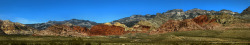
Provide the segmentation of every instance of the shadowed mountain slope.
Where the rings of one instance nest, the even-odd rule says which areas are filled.
[[[91,26],[99,24],[99,23],[94,22],[86,20],[70,19],[72,20],[58,21],[49,21],[45,23],[31,24],[27,24],[25,25],[30,26],[40,30],[46,29],[48,27],[52,25],[57,24],[61,25],[62,24],[69,25],[78,26],[90,28]]]

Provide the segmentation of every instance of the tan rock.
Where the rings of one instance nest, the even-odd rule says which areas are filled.
[[[38,32],[32,35],[37,36],[74,36],[78,37],[89,36],[87,35],[88,31],[87,33],[88,29],[86,27],[74,26],[60,25],[53,25],[44,30]]]
[[[104,23],[104,25],[108,25],[111,26],[112,24],[108,22],[109,23]]]
[[[5,33],[9,35],[12,34],[17,34],[26,35],[30,35],[32,34],[37,30],[31,27],[25,26],[24,24],[18,23],[14,23],[8,20],[3,20],[5,21],[0,20],[0,29],[4,31]]]

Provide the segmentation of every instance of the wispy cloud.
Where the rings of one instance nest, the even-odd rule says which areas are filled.
[[[34,23],[38,23],[40,22],[30,20],[23,18],[16,18],[12,21],[14,22],[18,22],[24,24],[30,24]]]

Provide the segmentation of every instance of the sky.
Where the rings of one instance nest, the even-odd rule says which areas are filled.
[[[212,10],[219,11],[223,9],[231,10],[231,11],[240,13],[249,6],[250,6],[250,0],[0,0],[0,20],[8,20],[25,24],[42,23],[44,23],[51,20],[52,21],[60,21],[73,19],[88,20],[100,23],[110,22],[114,20],[116,20],[134,15],[142,15],[149,14],[153,15],[157,13],[161,13],[174,9],[182,9],[185,11],[195,8],[198,8],[204,10]]]

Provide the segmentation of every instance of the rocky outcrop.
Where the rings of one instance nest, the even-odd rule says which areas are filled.
[[[236,16],[243,19],[245,19],[250,20],[249,16],[250,18],[250,5],[248,8],[243,11],[242,11],[241,15]]]
[[[226,14],[233,15],[239,15],[239,13],[230,11],[230,10],[223,9],[219,11],[210,10],[212,11],[203,10],[196,8],[194,9],[192,9],[185,12],[186,15],[189,15],[189,18],[193,18],[198,16],[201,15],[220,15],[224,13]]]
[[[122,24],[118,22],[116,22],[112,25],[117,26],[119,26],[125,28],[129,28],[124,24]]]
[[[210,18],[206,15],[201,15],[193,19],[178,20],[170,20],[165,23],[155,31],[150,32],[153,33],[163,33],[167,32],[180,31],[184,31],[199,30],[206,30],[204,29],[209,30],[213,30],[217,28],[221,27],[221,25],[215,22],[215,19],[208,19]]]
[[[217,28],[222,26],[223,25],[215,21],[218,20],[218,19],[211,18],[210,16],[206,15],[201,15],[197,17],[192,19],[193,21],[204,29],[208,30],[212,30],[219,29]]]
[[[151,27],[152,25],[151,29],[155,29],[158,28],[167,21],[170,20],[181,20],[187,18],[187,17],[182,9],[173,9],[175,10],[170,10],[166,12],[161,14],[162,13],[157,13],[155,17],[149,20],[143,22],[150,23],[151,23]]]
[[[250,15],[250,6],[244,10],[241,14],[242,15]]]
[[[197,17],[192,19],[193,21],[199,25],[203,26],[205,24],[211,23],[216,21],[216,19],[208,19],[210,18],[206,15],[201,15]]]
[[[46,23],[30,24],[27,24],[25,25],[30,26],[40,30],[43,30],[50,26],[54,25],[55,24],[62,25],[62,24],[70,26],[70,25],[77,26],[85,27],[90,28],[91,26],[99,24],[99,23],[94,22],[86,20],[70,19],[72,20],[58,21],[49,21]]]
[[[228,14],[224,14],[220,15],[209,15],[209,18],[214,19],[216,19],[216,23],[217,22],[224,25],[229,25],[230,24],[243,22],[245,20],[240,19]]]
[[[3,20],[5,21],[0,20],[0,28],[1,26],[0,30],[3,30],[6,34],[11,35],[30,35],[34,33],[35,31],[36,33],[36,29],[35,29],[31,27],[26,26],[20,23],[15,23],[8,20]]]
[[[115,22],[114,24],[108,23],[104,23],[104,25],[107,25],[112,26],[112,25],[121,27],[125,28],[125,31],[131,31],[133,29],[129,27],[128,27],[124,24],[118,23],[120,22]]]
[[[89,32],[91,32],[89,34],[93,36],[96,35],[121,35],[126,33],[125,29],[122,27],[113,25],[109,25],[99,24],[100,25],[96,25],[91,28]]]
[[[72,27],[74,31],[76,31],[80,33],[90,33],[88,31],[90,30],[86,27],[76,26],[70,26]]]
[[[135,25],[137,23],[142,20],[147,20],[152,18],[156,16],[155,15],[151,15],[147,14],[148,15],[135,15],[128,17],[123,18],[118,20],[116,20],[110,23],[114,24],[116,22],[120,22],[118,23],[124,24],[129,27],[131,27]]]
[[[42,30],[32,35],[37,36],[73,36],[80,37],[87,36],[88,31],[87,33],[88,29],[86,27],[74,26],[60,25],[53,25],[44,30]]]
[[[131,28],[134,29],[130,32],[143,33],[148,33],[150,30],[150,26],[140,25],[135,25]]]
[[[183,21],[174,20],[170,20],[168,21],[160,27],[157,31],[159,31],[161,33],[166,32],[179,31],[190,31],[191,30],[204,29],[192,20],[191,19],[187,19]]]

